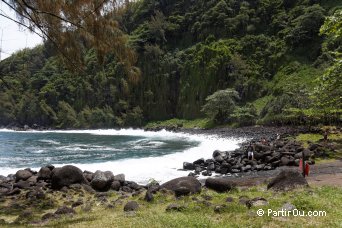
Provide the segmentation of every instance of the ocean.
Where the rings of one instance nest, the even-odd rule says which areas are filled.
[[[14,174],[18,169],[29,168],[37,171],[43,166],[50,164],[59,167],[69,164],[79,167],[80,169],[95,172],[96,170],[111,171],[116,175],[121,173],[125,174],[127,180],[135,181],[141,184],[145,184],[152,180],[157,181],[162,183],[173,178],[188,175],[189,171],[180,171],[185,161],[192,162],[200,158],[210,159],[214,150],[235,150],[244,139],[240,138],[223,138],[213,135],[202,135],[169,132],[164,130],[156,132],[147,131],[136,129],[106,130],[84,130],[38,131],[15,131],[4,129],[0,129],[0,175]]]

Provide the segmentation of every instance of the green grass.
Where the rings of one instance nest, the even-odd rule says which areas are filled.
[[[326,151],[328,156],[327,158],[316,158],[316,163],[323,163],[332,162],[342,158],[342,151],[341,147],[342,139],[342,133],[338,132],[333,133],[328,135],[329,144],[334,143],[336,148],[334,153],[332,150],[331,152],[327,147]],[[298,141],[302,142],[303,146],[307,148],[309,144],[309,142],[317,143],[321,143],[324,137],[320,134],[300,134],[294,138]],[[340,145],[338,146],[336,147],[336,145]]]
[[[308,189],[299,189],[294,191],[281,193],[279,192],[267,191],[264,186],[260,186],[247,189],[240,189],[225,193],[217,193],[209,190],[203,190],[201,194],[175,199],[173,195],[158,193],[155,198],[154,202],[148,203],[141,199],[143,195],[137,196],[130,199],[125,199],[123,203],[111,209],[99,203],[95,203],[90,212],[85,212],[80,208],[76,209],[77,214],[72,217],[64,216],[58,220],[54,220],[42,225],[46,227],[156,227],[245,227],[337,227],[342,225],[342,188],[324,187]],[[298,210],[311,211],[326,211],[327,217],[275,217],[265,215],[261,217],[257,216],[256,211],[262,209],[267,212],[269,208],[274,211],[280,209],[285,202],[293,203]],[[267,199],[269,204],[265,206],[248,208],[246,206],[239,203],[239,197],[246,196],[250,199],[256,197],[262,197]],[[140,208],[135,214],[128,214],[123,211],[124,202],[133,199],[139,202]],[[172,203],[186,206],[184,210],[180,212],[166,212],[165,208]],[[218,213],[214,211],[214,207],[218,205],[226,205],[225,209]],[[203,203],[203,197],[204,195],[213,197],[208,201],[211,205]],[[227,197],[232,197],[235,201],[231,203],[225,202]],[[118,198],[114,193],[108,200],[111,201]],[[7,216],[1,215],[0,219]],[[14,227],[20,227],[19,223]],[[20,224],[26,227],[27,224]]]
[[[206,118],[200,119],[191,120],[177,119],[176,118],[172,119],[163,121],[158,121],[150,122],[144,126],[147,128],[166,127],[173,127],[188,128],[186,129],[193,128],[211,128],[215,125],[214,124],[211,120]]]

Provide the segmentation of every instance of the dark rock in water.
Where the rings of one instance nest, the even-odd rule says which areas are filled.
[[[194,165],[200,165],[205,163],[205,162],[204,158],[200,158],[202,159],[199,159],[193,162]]]
[[[269,184],[268,183],[267,189],[270,189],[280,191],[284,191],[293,189],[297,187],[298,186],[308,186],[308,184],[306,180],[302,175],[302,174],[295,170],[282,170],[274,179],[273,178]]]
[[[224,192],[229,191],[234,188],[236,184],[232,181],[224,178],[208,178],[205,182],[205,186],[210,189],[214,190],[218,192]]]
[[[174,211],[183,211],[185,208],[186,207],[181,205],[175,204],[171,204],[167,206],[166,210],[167,212]]]
[[[222,163],[224,160],[222,156],[221,155],[217,155],[219,156],[214,157],[214,160],[217,162]]]
[[[124,210],[125,212],[130,211],[135,211],[139,208],[139,204],[135,201],[130,201],[124,206]]]
[[[195,174],[198,174],[196,175],[200,174],[200,172],[204,169],[200,166],[195,166]]]
[[[201,174],[204,176],[211,176],[212,174],[212,172],[208,170],[209,171],[203,171]]]
[[[114,179],[114,177],[113,173],[109,171],[104,172],[97,170],[94,174],[94,176],[90,184],[95,190],[100,191],[105,191],[109,190],[110,186]]]
[[[43,167],[39,170],[38,175],[38,180],[49,180],[51,177],[52,171],[47,167]]]
[[[212,162],[208,164],[207,170],[212,171],[216,170],[215,169],[215,165],[214,162]]]
[[[183,169],[188,170],[194,170],[195,169],[195,165],[192,163],[187,162],[183,162]]]
[[[212,157],[214,158],[219,156],[223,156],[222,155],[223,152],[219,150],[215,150],[213,153]]]
[[[32,172],[31,172],[27,170],[18,170],[15,175],[15,179],[17,183],[18,181],[22,180],[24,181],[26,180],[32,176],[33,175]]]
[[[182,177],[171,180],[161,185],[160,187],[163,188],[170,190],[174,192],[178,189],[183,188],[185,188],[189,190],[189,193],[193,194],[194,193],[199,193],[201,190],[201,185],[200,183],[196,178],[187,176],[188,177]]]
[[[119,190],[121,186],[120,182],[115,180],[116,181],[113,181],[111,185],[111,189],[115,191],[119,191]]]
[[[82,171],[78,168],[74,166],[70,165],[66,165],[68,166],[64,166],[61,168],[55,168],[52,172],[51,181],[51,185],[52,189],[61,189],[62,187],[77,183],[82,184],[89,184],[88,182],[83,175]]]
[[[66,206],[61,206],[63,207],[58,208],[55,213],[57,215],[73,214],[74,214],[76,213],[74,209],[72,208],[70,208]]]

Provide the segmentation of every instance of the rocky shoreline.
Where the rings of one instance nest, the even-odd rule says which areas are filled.
[[[237,149],[233,151],[221,151],[217,150],[213,152],[212,158],[208,159],[201,158],[191,162],[183,162],[183,169],[193,171],[188,175],[195,176],[202,174],[204,176],[211,176],[215,174],[227,175],[239,173],[245,173],[265,170],[263,171],[273,170],[279,167],[286,166],[299,166],[300,160],[304,158],[307,164],[311,165],[315,164],[315,157],[322,157],[326,156],[326,149],[322,144],[316,143],[309,143],[308,148],[304,148],[301,143],[285,138],[274,139],[270,138],[265,138],[265,143],[257,142],[253,144],[254,148],[254,158],[250,160],[247,156],[247,149],[249,142],[244,143]]]
[[[199,194],[204,189],[210,189],[219,193],[227,192],[237,187],[237,182],[223,178],[207,178],[203,184],[194,177],[189,176],[176,178],[161,185],[155,182],[152,182],[146,185],[140,185],[132,181],[126,180],[124,174],[115,175],[110,171],[97,171],[94,173],[86,171],[82,171],[78,168],[71,165],[67,165],[59,168],[49,165],[41,168],[38,172],[28,169],[18,170],[15,175],[10,175],[6,177],[0,175],[0,203],[2,206],[0,209],[0,214],[13,213],[19,212],[17,219],[11,223],[9,223],[0,218],[0,225],[31,224],[43,224],[49,221],[54,220],[66,215],[71,216],[76,214],[76,208],[81,207],[83,211],[90,211],[93,204],[89,204],[90,196],[95,197],[97,201],[109,208],[113,208],[119,205],[123,204],[123,199],[127,199],[122,211],[127,212],[135,212],[140,206],[138,202],[129,199],[140,196],[140,200],[144,201],[148,203],[154,201],[154,194],[164,194],[173,195],[177,198],[194,194]],[[296,171],[290,170],[282,170],[278,176],[268,183],[268,188],[273,190],[282,191],[308,185],[304,177]],[[248,207],[255,204],[263,203],[267,203],[266,199],[257,198],[253,199],[244,199],[242,203]],[[181,211],[184,207],[177,204],[170,204],[165,211]],[[43,214],[40,219],[31,221],[36,210]],[[116,201],[110,202],[107,200],[114,193],[120,196]],[[213,210],[220,212],[222,206],[217,206]],[[62,200],[62,204],[58,203],[57,196]],[[74,194],[79,198],[74,200]],[[209,207],[209,202],[205,201]],[[207,200],[211,200],[209,196]]]

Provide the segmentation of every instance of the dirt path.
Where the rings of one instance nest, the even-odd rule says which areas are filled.
[[[339,161],[330,162],[322,164],[315,165],[311,167],[311,172],[309,177],[307,178],[309,185],[314,186],[322,186],[327,185],[331,186],[342,187],[342,160],[337,160]]]
[[[310,186],[325,186],[325,185],[338,187],[342,187],[342,160],[330,162],[315,165],[311,166],[310,175],[306,178]],[[242,174],[244,176],[232,176],[226,178],[232,179],[237,185],[242,187],[249,186],[253,186],[262,184],[266,184],[274,177],[283,169],[293,169],[298,170],[298,167],[282,167],[275,170],[270,171],[266,171],[254,172]]]

